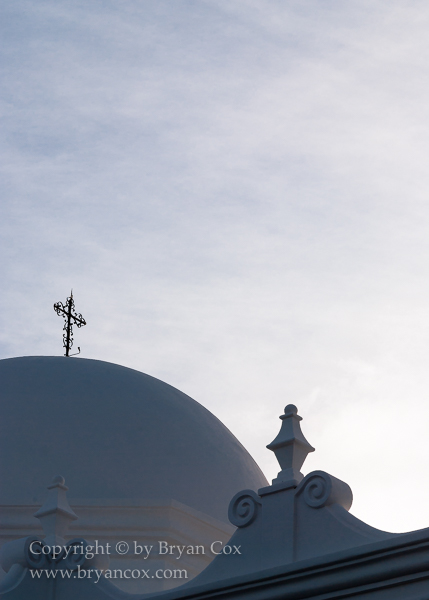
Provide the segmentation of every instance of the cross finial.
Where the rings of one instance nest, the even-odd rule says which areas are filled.
[[[63,316],[65,320],[63,339],[63,345],[66,351],[65,356],[70,356],[70,351],[73,345],[73,335],[72,326],[75,325],[79,328],[87,324],[86,322],[80,313],[76,313],[73,297],[73,291],[71,288],[71,295],[67,299],[65,305],[60,302],[54,304],[54,309],[59,316]],[[79,352],[76,354],[80,354],[80,347],[78,347]]]

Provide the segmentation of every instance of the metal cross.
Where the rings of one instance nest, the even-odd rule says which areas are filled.
[[[63,329],[65,333],[63,335],[63,345],[66,350],[65,356],[70,356],[70,350],[73,345],[73,335],[72,326],[75,325],[79,328],[86,325],[86,322],[80,313],[76,313],[72,290],[71,291],[71,295],[67,298],[65,306],[62,302],[54,303],[54,309],[59,316],[63,316],[66,322]],[[79,352],[76,354],[80,354],[80,347],[78,347]]]

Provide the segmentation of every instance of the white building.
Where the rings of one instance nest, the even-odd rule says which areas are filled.
[[[0,559],[7,574],[0,586],[2,600],[300,600],[427,600],[429,596],[429,528],[401,535],[380,531],[349,515],[353,494],[346,483],[325,472],[315,471],[305,476],[300,471],[311,446],[302,434],[296,406],[286,405],[279,434],[268,447],[276,454],[281,470],[271,485],[267,485],[257,466],[233,436],[207,411],[177,390],[141,373],[96,361],[49,358],[24,358],[0,362],[3,409],[2,475],[7,484],[2,490],[4,543]],[[170,576],[176,570],[195,573],[205,567],[197,576],[179,587],[152,594],[154,584],[184,583]],[[70,483],[70,508],[63,479],[56,477],[45,494],[38,481],[50,479],[52,471],[65,473]],[[87,554],[86,542],[76,536],[120,549],[116,552]],[[205,547],[206,553],[163,554],[160,543],[176,548]],[[146,559],[127,550],[135,540],[155,549]],[[133,585],[138,595],[129,595],[114,584]],[[220,554],[213,560],[208,550],[214,541]],[[228,504],[228,518],[237,529],[233,534],[225,518]],[[115,571],[128,573],[128,579],[116,579]],[[408,480],[398,477],[398,485],[413,485]],[[157,579],[158,570],[169,577]]]
[[[78,518],[70,526],[66,539],[80,537],[114,547],[120,540],[128,543],[131,550],[122,556],[114,552],[110,554],[111,566],[142,565],[142,557],[131,552],[135,541],[150,545],[163,540],[173,545],[202,545],[207,548],[215,540],[228,541],[235,529],[228,521],[227,511],[230,498],[241,488],[258,489],[267,483],[261,471],[245,449],[223,424],[207,410],[182,392],[159,380],[134,370],[101,361],[60,357],[22,357],[0,361],[1,430],[0,435],[0,506],[1,544],[31,534],[42,534],[40,522],[33,516],[48,496],[47,487],[56,475],[65,477],[70,505]],[[214,558],[212,554],[197,554],[182,557],[181,564],[192,578]],[[152,555],[144,562],[152,568],[178,564],[174,555]],[[145,591],[168,588],[184,582],[166,579],[146,581]],[[118,579],[115,584],[132,592],[137,582]]]

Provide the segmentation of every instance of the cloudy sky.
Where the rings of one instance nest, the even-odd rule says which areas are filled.
[[[81,345],[82,357],[114,362],[149,373],[188,393],[218,416],[249,450],[270,479],[277,474],[275,458],[265,447],[277,434],[284,405],[295,402],[303,418],[303,431],[316,450],[308,459],[303,472],[321,468],[348,482],[354,493],[353,514],[381,529],[404,531],[428,526],[429,332],[429,3],[417,0],[5,0],[1,4],[2,73],[1,198],[1,357],[62,354],[62,320],[53,312],[52,303],[65,300],[72,286],[77,307],[89,324],[75,333],[75,348]]]

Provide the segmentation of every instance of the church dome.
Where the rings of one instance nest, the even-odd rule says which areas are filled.
[[[63,474],[70,489],[68,494],[70,503],[86,501],[102,505],[106,501],[132,505],[144,501],[168,502],[173,499],[220,520],[227,521],[227,510],[230,499],[239,491],[246,488],[257,489],[267,485],[266,479],[247,451],[217,418],[193,399],[168,384],[138,371],[102,361],[59,357],[24,357],[0,360],[1,439],[0,444],[0,505],[41,504],[46,496],[46,486],[56,474]]]

